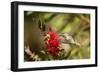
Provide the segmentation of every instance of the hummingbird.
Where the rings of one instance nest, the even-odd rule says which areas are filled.
[[[77,41],[75,41],[73,37],[67,33],[60,33],[59,36],[61,38],[60,42],[66,44],[72,44],[77,46],[81,46],[80,45]]]

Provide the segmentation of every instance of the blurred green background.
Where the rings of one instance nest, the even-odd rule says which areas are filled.
[[[39,51],[44,50],[43,47],[44,49],[43,44],[44,46],[43,40],[43,36],[40,34],[42,33],[38,26],[39,22],[40,19],[41,23],[41,24],[45,25],[47,29],[45,30],[48,31],[48,26],[51,26],[54,30],[55,31],[59,34],[60,33],[67,33],[71,35],[74,39],[80,43],[81,47],[82,48],[78,47],[73,47],[76,49],[71,50],[69,57],[67,55],[67,58],[61,58],[64,59],[86,59],[90,58],[90,14],[78,13],[66,13],[50,12],[37,12],[25,11],[24,14],[24,46],[27,45],[29,45],[32,52],[36,52],[34,53],[39,56],[41,59],[42,60],[51,60],[53,59],[50,55],[46,53],[47,54],[43,54]],[[29,57],[25,52],[24,59],[26,61],[30,61]],[[76,52],[78,48],[82,49],[78,51],[79,53],[77,54]],[[47,58],[50,57],[49,59]],[[58,59],[61,57],[57,58]]]

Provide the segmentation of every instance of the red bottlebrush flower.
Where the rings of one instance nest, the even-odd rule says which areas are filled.
[[[54,32],[49,32],[48,34],[50,35],[50,39],[53,39],[51,40],[56,39],[58,38],[58,37],[56,33]]]
[[[54,56],[58,54],[59,50],[58,46],[59,48],[59,42],[57,34],[54,32],[50,32],[46,35],[49,35],[51,37],[45,40],[45,45],[48,50],[49,53]]]
[[[59,50],[59,49],[54,47],[50,47],[48,50],[49,53],[54,56],[58,54]]]
[[[57,40],[49,40],[48,42],[51,47],[56,47],[56,49],[59,45],[59,41]]]

